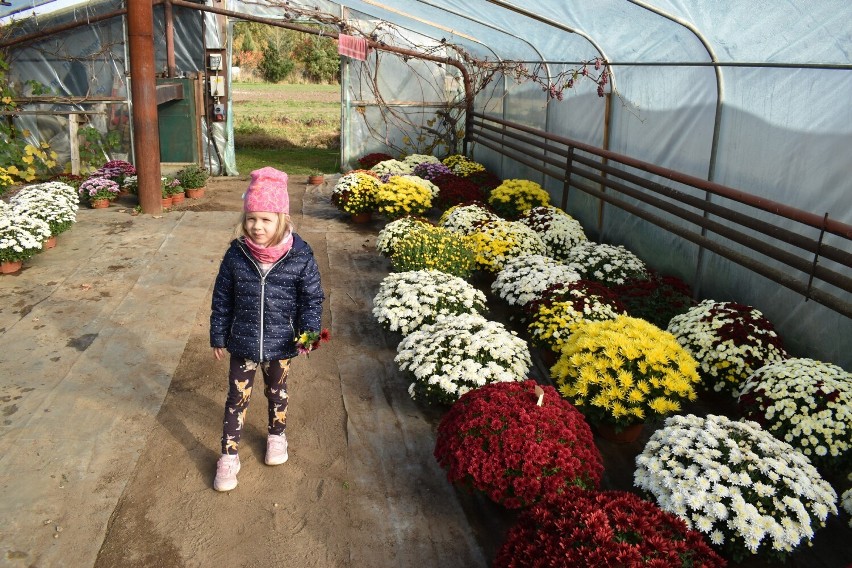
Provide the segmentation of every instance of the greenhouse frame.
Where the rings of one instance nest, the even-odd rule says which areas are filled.
[[[840,0],[775,2],[636,0],[506,2],[502,0],[464,0],[192,2],[175,0],[154,2],[154,60],[159,103],[161,162],[198,161],[219,175],[236,175],[230,91],[233,22],[250,19],[350,41],[364,50],[341,60],[341,172],[357,167],[357,158],[371,152],[466,154],[502,179],[519,178],[536,181],[548,190],[552,200],[581,222],[592,239],[628,247],[657,271],[689,281],[697,296],[742,302],[760,309],[775,325],[791,353],[852,367],[852,188],[847,155],[852,139],[852,4]],[[79,152],[72,143],[74,128],[90,127],[106,158],[134,157],[128,13],[133,2],[9,1],[0,6],[10,81],[21,88],[20,111],[10,118],[79,168]],[[198,136],[175,144],[175,133],[188,119]],[[46,94],[26,90],[33,82],[49,88]]]

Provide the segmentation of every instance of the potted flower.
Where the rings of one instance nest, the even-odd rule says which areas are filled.
[[[378,175],[388,174],[389,175],[394,176],[406,174],[411,174],[413,171],[413,167],[407,163],[394,159],[390,159],[384,161],[378,162],[369,169]]]
[[[501,270],[509,259],[524,255],[542,255],[545,251],[544,245],[538,234],[524,224],[518,222],[502,220],[494,220],[481,224],[469,237],[476,257],[477,269],[483,272],[495,274]]]
[[[131,175],[125,177],[122,184],[122,191],[132,195],[138,195],[138,175]]]
[[[727,392],[736,397],[748,376],[761,367],[787,358],[787,354],[771,322],[756,308],[734,302],[719,302],[712,300],[705,300],[684,313],[673,317],[667,328],[700,364],[700,371],[704,378],[706,387],[716,392]]]
[[[539,297],[524,305],[523,309],[533,345],[549,350],[553,358],[552,366],[563,345],[577,325],[586,321],[599,321],[612,320],[625,313],[623,307],[611,298],[611,293],[600,284],[586,280],[578,280],[573,282],[553,284],[543,291]]]
[[[605,437],[611,428],[616,435],[629,427],[638,438],[642,423],[680,411],[682,401],[696,399],[695,386],[701,381],[697,371],[697,364],[672,335],[643,320],[626,316],[619,316],[612,320],[584,321],[574,327],[561,349],[560,357],[550,372],[561,394],[570,400]]]
[[[493,564],[495,568],[539,566],[592,567],[602,566],[639,567],[653,566],[660,568],[672,567],[719,568],[726,566],[726,562],[707,543],[699,532],[691,529],[681,519],[632,493],[621,491],[588,491],[576,488],[553,500],[540,503],[522,512],[497,553]]]
[[[498,322],[490,321],[478,314],[462,314],[454,316],[439,316],[434,324],[426,325],[406,336],[398,345],[395,361],[412,381],[408,391],[413,400],[421,400],[429,404],[450,405],[467,392],[489,383],[519,381],[525,380],[531,364],[530,356],[526,343]]]
[[[835,365],[806,358],[792,358],[764,366],[752,373],[744,383],[738,401],[745,418],[755,421],[777,438],[791,444],[809,458],[813,464],[827,471],[844,471],[852,461],[852,374]]]
[[[550,195],[537,183],[529,180],[517,179],[508,179],[492,190],[487,202],[501,215],[509,219],[517,219],[524,213],[533,207],[549,205]]]
[[[360,158],[359,158],[358,162],[361,168],[368,169],[381,162],[394,158],[388,154],[375,152],[377,153],[370,153]]]
[[[440,210],[446,210],[453,206],[474,203],[483,201],[486,197],[485,193],[478,185],[466,178],[464,178],[452,173],[447,173],[434,176],[431,179],[439,189],[438,195],[435,201],[436,207]]]
[[[852,487],[843,493],[841,497],[841,503],[843,509],[849,517],[849,525],[852,529]],[[849,480],[852,481],[852,474],[849,475]]]
[[[455,174],[462,177],[467,177],[485,171],[486,169],[483,165],[471,160],[463,155],[455,154],[448,157],[441,161],[445,165]]]
[[[47,223],[50,231],[50,235],[43,248],[54,248],[57,236],[71,227],[76,220],[78,198],[75,189],[59,182],[46,182],[46,183],[25,187],[10,200],[10,204],[23,215],[39,219]]]
[[[42,250],[43,242],[50,237],[50,230],[48,225],[45,221],[32,217],[0,200],[0,273],[7,274],[18,272],[22,267],[22,263]]]
[[[414,228],[398,241],[394,247],[394,251],[390,258],[394,270],[401,272],[424,269],[431,270],[437,270],[462,278],[469,278],[475,266],[475,258],[467,237],[453,233],[441,227],[424,224]]]
[[[208,170],[195,163],[191,163],[176,173],[176,177],[180,184],[183,188],[186,196],[191,199],[195,199],[203,197],[207,181],[210,175]]]
[[[664,276],[648,269],[647,275],[639,278],[631,278],[621,284],[612,287],[613,292],[618,295],[619,299],[625,306],[629,315],[647,320],[661,328],[667,328],[672,317],[686,312],[694,305],[691,289],[685,282],[675,276]]]
[[[563,261],[579,273],[585,279],[593,280],[609,286],[619,285],[631,280],[636,280],[647,278],[647,269],[644,263],[635,255],[623,246],[603,244],[585,240],[581,240],[565,252]]]
[[[435,156],[427,154],[411,154],[402,158],[402,162],[410,166],[413,170],[422,164],[441,164],[441,161]]]
[[[451,483],[484,492],[491,500],[510,509],[526,507],[541,501],[551,501],[575,488],[593,489],[599,486],[604,469],[600,453],[595,445],[591,430],[580,413],[550,386],[540,387],[533,379],[520,382],[496,383],[483,386],[460,397],[443,417],[438,427],[434,454],[438,462],[447,472],[447,478]]]
[[[439,225],[446,228],[451,231],[464,235],[471,235],[478,231],[480,226],[489,221],[502,220],[490,207],[482,203],[475,202],[473,203],[462,204],[451,207],[442,214],[439,220]]]
[[[350,172],[339,179],[332,190],[331,201],[339,210],[352,216],[353,222],[366,222],[370,220],[372,212],[377,208],[376,194],[380,184],[379,180],[372,175],[362,172]]]
[[[426,186],[401,176],[391,177],[386,183],[381,184],[376,192],[377,211],[390,220],[396,219],[407,215],[420,216],[424,215],[432,206],[432,193]]]
[[[511,306],[522,306],[535,299],[552,284],[573,282],[579,279],[579,275],[565,265],[551,258],[537,254],[518,256],[507,260],[502,269],[498,272],[495,280],[491,287],[492,291]]]
[[[172,176],[161,176],[161,189],[162,207],[169,207],[175,203],[175,197],[179,192],[183,197],[183,190],[179,180]],[[182,198],[178,198],[178,202],[182,201]]]
[[[564,211],[556,207],[548,205],[531,207],[517,219],[538,233],[545,245],[547,255],[558,260],[566,260],[568,251],[581,241],[586,241],[587,238],[580,223]]]
[[[115,181],[121,189],[124,179],[128,176],[137,175],[137,171],[135,167],[127,161],[121,160],[110,160],[93,173],[91,177],[104,177]]]
[[[435,270],[418,270],[389,274],[381,283],[378,292],[373,300],[373,315],[385,329],[406,335],[436,321],[437,317],[473,313],[482,314],[486,309],[486,299],[483,293],[461,278]]]
[[[376,248],[379,253],[386,257],[391,257],[395,251],[396,246],[401,239],[406,236],[412,231],[416,229],[433,226],[429,221],[421,218],[407,216],[387,223],[379,232],[376,239]]]
[[[813,537],[816,529],[824,525],[828,515],[837,513],[835,491],[803,454],[787,443],[776,439],[754,422],[745,420],[737,421],[718,415],[699,417],[692,414],[672,416],[666,420],[664,426],[653,434],[636,461],[634,485],[652,496],[663,510],[674,513],[693,528],[709,536],[711,543],[724,551],[737,562],[758,555],[780,560]]]
[[[451,170],[439,161],[434,162],[422,162],[414,166],[412,173],[424,179],[427,179],[433,181],[438,177],[442,175],[451,174]]]
[[[308,185],[319,185],[323,183],[324,179],[324,175],[322,171],[318,169],[312,169],[308,177],[307,182]]]
[[[92,208],[104,208],[109,207],[109,202],[116,199],[120,190],[119,185],[114,181],[110,179],[102,177],[91,177],[81,183],[78,189],[78,193],[82,200],[86,200]]]

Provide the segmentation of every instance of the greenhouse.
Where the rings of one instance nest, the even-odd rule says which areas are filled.
[[[5,152],[0,151],[0,182],[31,165],[34,178],[50,170],[85,175],[117,163],[136,167],[140,215],[135,227],[160,235],[160,175],[196,163],[232,192],[246,184],[235,160],[235,25],[252,22],[334,39],[340,56],[340,167],[317,186],[289,178],[303,232],[320,241],[321,268],[346,282],[332,291],[335,349],[355,361],[351,368],[314,355],[324,373],[339,379],[349,428],[340,451],[393,477],[403,471],[422,481],[435,465],[457,489],[474,490],[475,498],[453,495],[451,521],[439,530],[441,512],[416,500],[346,496],[368,512],[349,565],[376,561],[382,532],[365,538],[371,524],[400,527],[386,542],[408,542],[419,527],[405,524],[419,515],[436,543],[459,539],[443,553],[424,545],[403,547],[397,566],[419,556],[441,564],[461,549],[460,565],[525,566],[541,557],[568,566],[592,565],[634,549],[614,551],[575,527],[638,522],[637,541],[652,532],[698,565],[782,566],[790,553],[800,566],[829,566],[850,552],[846,548],[800,553],[827,520],[832,539],[848,537],[852,498],[849,398],[852,394],[852,185],[846,155],[852,141],[852,4],[840,0],[783,2],[632,0],[507,2],[502,0],[188,1],[8,0],[0,5]],[[689,458],[720,468],[759,459],[792,473],[755,482],[746,473],[729,488],[710,471],[705,481]],[[628,461],[599,437],[614,421],[615,435],[639,425]],[[537,478],[507,465],[523,447],[529,456],[552,455]],[[235,202],[214,200],[207,222],[223,233]],[[385,396],[389,424],[351,418]],[[562,543],[589,538],[582,546],[604,556],[558,556]],[[202,222],[203,210],[185,212],[169,231],[182,232]],[[746,497],[725,529],[725,498],[736,499],[744,485]],[[122,558],[117,540],[99,550],[99,566]],[[797,509],[796,528],[772,517],[787,506]],[[631,285],[659,294],[637,309]],[[208,263],[220,259],[197,234],[196,251]],[[477,363],[449,365],[473,347],[478,345]],[[192,282],[193,303],[206,301],[210,290]],[[197,445],[186,432],[158,417],[170,433]],[[788,398],[770,408],[772,381]],[[332,546],[325,560],[336,566],[346,554]],[[326,533],[349,534],[336,518]],[[373,373],[383,378],[381,386],[360,384]],[[810,485],[801,505],[792,488]],[[372,474],[363,466],[349,466],[366,481]],[[191,558],[185,540],[174,558]],[[532,424],[527,403],[542,413]],[[629,403],[607,398],[629,391]],[[162,517],[154,533],[174,525]],[[709,396],[695,400],[699,381]],[[337,461],[324,464],[335,477]]]

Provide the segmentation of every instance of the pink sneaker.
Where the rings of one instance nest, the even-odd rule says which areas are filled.
[[[240,469],[240,464],[239,455],[222,455],[217,462],[216,474],[213,485],[214,489],[221,492],[229,491],[235,488],[238,483],[236,476]]]
[[[283,432],[281,435],[269,435],[267,441],[267,449],[265,459],[265,463],[268,465],[277,465],[285,463],[288,459],[288,446],[286,436]]]

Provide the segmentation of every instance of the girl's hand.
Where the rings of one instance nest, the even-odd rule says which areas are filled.
[[[222,360],[225,350],[224,348],[217,347],[213,347],[213,354],[215,359],[218,360]]]

